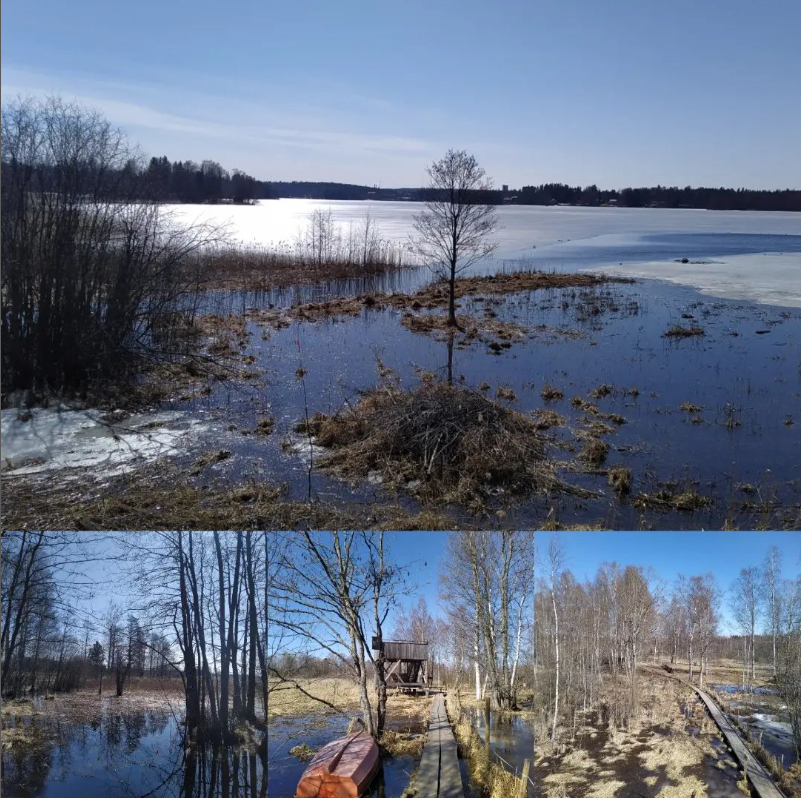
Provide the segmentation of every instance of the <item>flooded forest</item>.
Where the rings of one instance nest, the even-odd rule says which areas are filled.
[[[141,533],[124,535],[56,532],[2,533],[2,788],[4,796],[109,797],[143,795],[266,798],[266,533]]]
[[[737,546],[720,563],[710,558],[726,540],[726,533],[695,533],[695,555],[686,532],[647,545],[635,532],[275,533],[268,558],[268,767],[271,789],[280,798],[313,794],[316,772],[338,747],[371,738],[374,767],[359,785],[360,795],[389,798],[429,794],[432,750],[439,764],[433,774],[441,792],[473,798],[723,798],[801,796],[801,551],[792,533],[777,533],[765,547],[754,533],[737,534],[736,543],[751,543],[751,556]],[[330,778],[348,779],[333,763]]]
[[[535,778],[538,798],[606,796],[684,796],[801,795],[801,562],[787,561],[775,545],[760,555],[759,535],[753,536],[751,552],[737,552],[743,565],[729,584],[721,584],[714,574],[715,562],[699,561],[696,573],[686,572],[672,582],[660,577],[658,561],[651,567],[612,561],[598,562],[596,575],[578,579],[567,565],[566,540],[554,535],[542,542],[538,588],[535,598]],[[745,766],[749,751],[756,764]]]

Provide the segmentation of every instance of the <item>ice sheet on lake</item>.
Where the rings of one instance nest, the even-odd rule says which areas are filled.
[[[763,304],[787,307],[801,307],[801,253],[762,253],[734,255],[703,262],[684,263],[673,261],[621,264],[617,266],[584,270],[589,271],[601,271],[621,276],[645,279],[657,279],[693,287],[704,294],[730,299],[743,299]]]
[[[106,421],[99,410],[49,409],[32,409],[29,420],[22,420],[18,408],[0,410],[2,471],[6,474],[29,475],[65,469],[93,469],[97,476],[107,478],[167,456],[183,453],[189,444],[207,427],[205,423],[182,412],[169,411],[134,414],[120,421]]]

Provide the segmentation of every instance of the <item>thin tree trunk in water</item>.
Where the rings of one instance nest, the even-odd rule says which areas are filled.
[[[209,700],[212,724],[213,728],[219,726],[216,692],[208,663],[206,640],[201,609],[202,603],[199,598],[194,563],[192,538],[190,533],[189,544],[189,554],[187,574],[192,590],[192,594],[194,614],[194,630],[197,641],[200,656],[202,677]],[[201,707],[206,702],[201,701]]]
[[[179,637],[184,658],[185,690],[186,720],[187,729],[191,738],[195,737],[200,721],[200,702],[190,610],[186,584],[185,567],[185,560],[183,550],[182,532],[178,532],[179,558],[179,575],[181,602],[183,640]]]
[[[239,627],[239,613],[240,607],[239,598],[241,585],[240,580],[241,568],[240,564],[243,558],[242,551],[242,533],[237,531],[237,545],[236,549],[234,575],[229,597],[228,655],[231,668],[231,678],[233,685],[233,711],[236,716],[241,716],[243,712],[242,694],[237,664],[237,631]]]
[[[256,659],[259,640],[257,617],[255,587],[252,552],[252,533],[248,530],[246,542],[246,563],[250,643],[248,669],[248,675],[246,705],[246,714],[251,721],[255,721],[256,667]]]
[[[219,577],[219,600],[220,632],[221,678],[219,714],[220,731],[224,735],[228,734],[228,705],[229,683],[229,666],[226,615],[225,587],[224,572],[219,533],[215,531],[214,535]]]
[[[456,326],[455,305],[455,287],[456,265],[456,260],[454,259],[450,265],[449,290],[449,309],[448,324],[451,326]]]

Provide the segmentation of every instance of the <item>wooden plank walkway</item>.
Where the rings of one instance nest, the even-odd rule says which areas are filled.
[[[416,798],[465,798],[458,761],[456,741],[447,716],[443,694],[437,694],[432,704],[428,733],[415,783],[418,789]]]
[[[748,779],[759,798],[784,798],[784,794],[778,788],[770,775],[749,749],[736,728],[713,700],[705,692],[694,686],[690,685],[703,701],[741,764]]]
[[[659,671],[660,675],[667,676],[676,680],[695,691],[704,703],[741,765],[754,791],[759,798],[785,798],[784,794],[777,786],[768,772],[750,750],[737,729],[717,704],[707,693],[675,674]]]

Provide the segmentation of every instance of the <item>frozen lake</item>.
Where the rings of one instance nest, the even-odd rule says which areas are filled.
[[[497,270],[499,261],[526,259],[531,266],[547,270],[568,271],[597,269],[612,270],[642,278],[660,279],[692,287],[710,296],[801,308],[801,213],[713,211],[678,209],[592,208],[579,207],[501,206],[497,209],[501,227],[496,236],[498,247],[494,261],[476,265],[474,272]],[[406,242],[413,230],[413,215],[422,211],[421,203],[336,201],[284,199],[262,202],[255,206],[167,206],[180,220],[226,224],[232,238],[248,243],[266,244],[293,243],[315,209],[331,210],[332,217],[343,229],[360,223],[368,209],[384,238]]]

